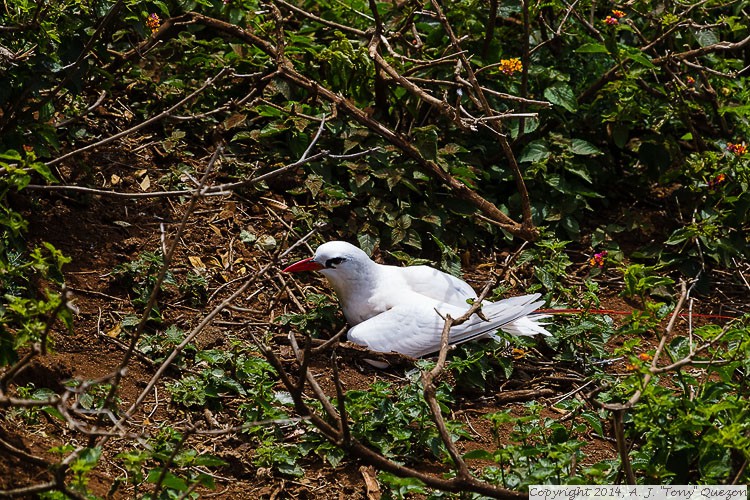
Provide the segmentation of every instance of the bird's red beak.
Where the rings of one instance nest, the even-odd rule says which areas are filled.
[[[283,272],[287,272],[291,273],[295,272],[312,271],[321,269],[325,267],[316,262],[314,262],[312,257],[310,257],[299,261],[283,269]]]

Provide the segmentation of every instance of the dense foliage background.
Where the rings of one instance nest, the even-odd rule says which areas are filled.
[[[523,495],[530,484],[638,483],[747,483],[750,479],[750,419],[748,413],[750,259],[750,2],[705,0],[685,2],[376,1],[12,1],[0,7],[0,396],[2,470],[35,470],[1,480],[2,495],[89,498],[115,495],[174,499],[197,496],[233,477],[282,488],[285,480],[307,480],[325,464],[330,478],[344,473],[357,494],[398,498],[413,492],[436,497],[452,492],[508,498]],[[574,314],[556,317],[551,339],[471,346],[452,352],[445,367],[430,361],[394,360],[393,378],[357,364],[361,351],[325,340],[345,325],[324,286],[283,276],[276,265],[329,239],[347,239],[389,263],[429,263],[482,284],[493,278],[496,296],[540,290],[553,308],[574,308]],[[76,369],[72,353],[110,348],[102,370]],[[489,395],[495,398],[468,421],[455,416]],[[319,386],[312,370],[327,374]]]

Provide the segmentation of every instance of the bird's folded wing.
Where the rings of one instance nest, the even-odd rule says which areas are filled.
[[[411,266],[397,269],[404,279],[407,285],[415,292],[444,303],[451,304],[468,309],[467,299],[472,299],[477,297],[476,293],[470,285],[462,280],[451,275],[433,268],[426,266]]]
[[[397,352],[415,357],[419,357],[439,351],[444,319],[436,312],[456,318],[464,314],[469,308],[442,303],[418,294],[410,294],[402,297],[399,303],[390,309],[351,328],[348,333],[349,340],[357,344],[365,346],[374,351],[383,352]],[[504,325],[530,313],[541,305],[537,294],[518,297],[484,305],[482,310],[488,322],[475,315],[462,324],[451,328],[449,340],[450,344],[457,344],[478,338],[490,336]]]

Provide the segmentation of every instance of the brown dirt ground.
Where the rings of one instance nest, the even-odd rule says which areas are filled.
[[[91,380],[109,375],[123,358],[125,338],[116,338],[117,326],[125,315],[134,314],[127,290],[110,275],[115,266],[132,260],[143,251],[159,249],[163,227],[172,236],[186,206],[172,199],[128,200],[53,194],[27,200],[32,239],[49,241],[73,259],[64,272],[79,311],[73,332],[54,331],[54,354],[36,359],[15,381],[16,386],[28,384],[60,391],[62,381],[74,379]],[[213,197],[202,202],[193,215],[174,258],[173,273],[183,275],[195,265],[188,257],[199,258],[205,264],[210,294],[220,291],[208,306],[195,308],[175,291],[169,293],[162,312],[165,325],[177,324],[185,329],[195,326],[207,311],[241,283],[231,281],[256,271],[272,256],[240,241],[238,235],[243,228],[284,241],[292,218],[285,200],[253,193],[231,199]],[[335,470],[314,457],[304,459],[305,476],[294,480],[252,466],[249,444],[237,436],[205,441],[204,449],[227,460],[230,465],[218,471],[216,491],[205,491],[205,498],[366,498],[365,484],[358,461],[346,458]],[[237,301],[238,309],[225,311],[195,341],[201,347],[225,347],[227,334],[239,335],[236,326],[251,319],[260,331],[267,327],[284,333],[271,319],[295,307],[291,299],[278,291],[286,278],[274,269],[256,286],[257,296]],[[86,445],[86,436],[61,426],[58,421],[43,415],[34,424],[12,416],[4,409],[0,437],[26,452],[54,461],[57,457],[49,449],[67,442]],[[454,417],[466,422],[475,440],[460,440],[461,451],[494,446],[489,423],[482,415],[511,407],[520,414],[523,401],[501,402],[491,394],[463,398],[454,409]],[[112,457],[132,445],[125,439],[110,440],[96,469],[92,472],[89,487],[96,495],[127,499],[136,493],[124,484],[111,493],[115,478],[122,477],[123,471],[114,465]],[[163,380],[133,419],[145,430],[154,431],[160,423],[186,423],[189,416],[181,408],[169,405]],[[0,459],[0,489],[21,487],[50,479],[50,472],[4,455]],[[377,371],[353,359],[344,359],[340,372],[345,389],[367,389],[376,379],[398,381],[404,370]],[[119,394],[124,408],[134,400],[155,372],[155,365],[136,357],[130,364]],[[468,256],[468,277],[478,289],[512,248]],[[606,273],[601,276],[602,309],[629,310],[633,305],[618,297],[619,285]],[[534,373],[519,369],[504,386],[504,390],[552,387],[556,395],[565,393],[571,386],[536,383]],[[608,438],[590,436],[584,449],[587,463],[615,457],[615,448]],[[328,363],[321,359],[312,365],[327,392],[334,394]],[[133,174],[113,164],[104,175],[119,174],[124,180]],[[709,300],[695,304],[696,311],[720,312]],[[292,285],[293,290],[323,283],[307,277]],[[516,293],[521,293],[527,280],[522,271],[514,277]],[[561,413],[547,408],[543,416],[562,418]],[[624,371],[624,361],[611,367],[616,371]],[[584,274],[586,255],[581,255],[580,270]],[[537,399],[551,408],[550,400],[542,397]],[[613,338],[610,346],[621,344],[622,339]],[[281,347],[280,352],[290,358],[288,348]],[[677,328],[684,330],[686,321],[680,320]],[[304,246],[294,256],[306,255]],[[440,468],[433,464],[424,464],[429,468]]]

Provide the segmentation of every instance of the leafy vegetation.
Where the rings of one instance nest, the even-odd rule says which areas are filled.
[[[748,273],[750,269],[750,37],[747,0],[689,2],[664,5],[647,0],[616,4],[511,1],[337,2],[239,0],[171,2],[38,2],[14,0],[0,10],[0,414],[1,494],[55,498],[101,498],[116,494],[137,498],[193,498],[253,469],[255,487],[291,477],[303,484],[322,462],[362,488],[358,464],[374,465],[382,493],[392,499],[418,493],[434,499],[455,493],[512,498],[533,484],[738,484],[750,482]],[[551,337],[471,344],[452,351],[445,366],[396,358],[386,373],[366,368],[367,353],[330,340],[344,325],[335,303],[321,285],[291,282],[274,267],[296,244],[346,238],[390,263],[429,264],[482,281],[495,277],[495,295],[540,291],[552,307],[574,311],[553,320]]]

